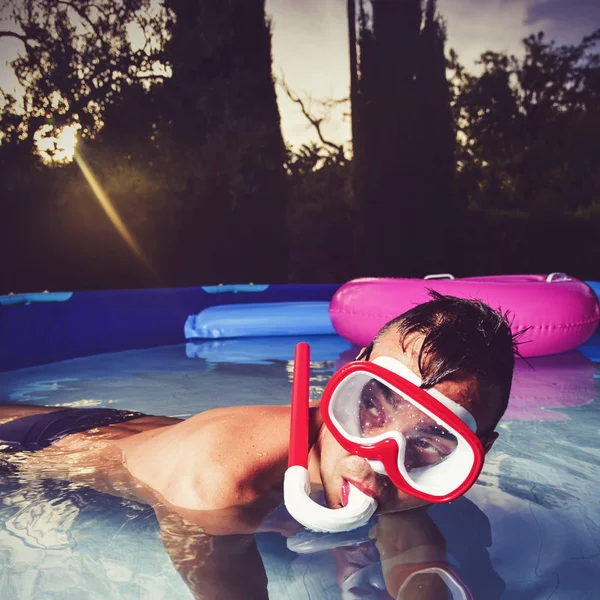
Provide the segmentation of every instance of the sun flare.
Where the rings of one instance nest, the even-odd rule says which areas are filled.
[[[65,164],[73,161],[77,144],[77,133],[81,125],[68,125],[58,129],[52,125],[46,124],[38,130],[34,136],[37,152],[45,164]]]

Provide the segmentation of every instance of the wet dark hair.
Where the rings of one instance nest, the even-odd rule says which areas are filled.
[[[358,358],[368,360],[374,345],[383,334],[394,329],[398,331],[400,345],[405,351],[407,338],[413,334],[420,334],[425,337],[418,357],[418,366],[421,374],[422,388],[428,389],[443,381],[459,374],[476,376],[498,387],[501,399],[492,415],[495,424],[500,420],[508,404],[515,360],[515,355],[519,356],[518,339],[523,332],[512,334],[508,313],[497,312],[480,300],[459,298],[445,295],[429,290],[432,300],[416,306],[386,324]]]

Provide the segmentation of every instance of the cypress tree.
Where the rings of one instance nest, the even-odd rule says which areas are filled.
[[[448,231],[456,221],[457,209],[455,193],[455,134],[451,103],[450,87],[446,75],[446,61],[445,50],[446,34],[445,27],[437,13],[437,0],[427,0],[423,24],[419,44],[419,60],[416,74],[418,118],[420,124],[419,149],[419,188],[422,203],[432,217],[427,220],[431,241],[430,247],[432,256],[443,254],[448,257],[444,242]],[[433,258],[431,268],[446,269],[452,266],[443,267]]]
[[[359,78],[356,105],[353,109],[353,119],[358,119],[357,137],[354,141],[355,192],[361,207],[365,234],[364,242],[369,272],[375,275],[419,275],[436,264],[438,250],[432,240],[431,224],[442,220],[437,208],[442,204],[445,210],[452,195],[454,164],[454,137],[448,84],[445,77],[444,28],[436,13],[435,0],[428,0],[424,22],[421,0],[372,0],[367,4],[359,0]]]
[[[271,25],[265,20],[264,0],[204,0],[200,2],[185,0],[168,0],[168,6],[174,16],[171,39],[166,50],[172,69],[172,76],[164,85],[164,127],[173,171],[173,190],[180,217],[179,239],[175,240],[179,260],[189,263],[184,271],[195,273],[195,280],[282,281],[287,267],[284,240],[286,199],[285,150],[271,69]]]
[[[416,101],[414,76],[421,19],[420,0],[373,0],[367,7],[361,3],[360,36],[360,98],[357,110],[360,126],[358,157],[356,190],[362,211],[365,236],[365,251],[370,272],[374,274],[391,274],[397,266],[397,250],[405,238],[406,223],[411,232],[415,226],[415,206],[413,199],[416,191],[415,168],[415,131]]]

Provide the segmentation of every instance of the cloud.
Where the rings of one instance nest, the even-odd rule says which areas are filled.
[[[578,42],[584,35],[588,35],[600,27],[600,2],[596,0],[545,0],[541,2],[533,3],[529,6],[526,23],[537,27],[539,23],[545,23],[547,26],[546,30],[551,36],[567,42]]]
[[[596,0],[547,0],[540,3],[533,4],[529,8],[527,22],[530,24],[534,24],[543,19],[550,19],[554,21],[585,21],[589,24],[596,20],[600,22],[600,3]]]
[[[348,38],[345,0],[267,0],[266,9],[273,21],[273,46],[274,72],[278,76],[283,72],[290,88],[295,92],[318,99],[343,97],[348,95],[349,77]],[[474,63],[483,51],[490,49],[518,54],[522,52],[521,40],[535,30],[527,22],[531,0],[438,0],[438,7],[448,24],[449,46],[458,52],[461,62],[471,70],[476,70]],[[295,145],[316,139],[316,135],[296,106],[279,90],[278,97],[285,139]],[[350,131],[349,121],[342,121],[338,113],[323,128],[326,135],[338,143],[349,138]]]
[[[22,42],[13,38],[2,38],[0,41],[0,88],[6,92],[11,94],[18,93],[19,86],[16,77],[12,68],[7,64],[14,59],[22,48]]]
[[[317,100],[346,97],[349,92],[349,63],[346,12],[346,2],[342,0],[266,0],[266,12],[272,18],[273,28],[272,50],[274,76],[279,77],[284,76],[289,88],[306,101],[310,97]],[[278,101],[281,115],[284,138],[294,145],[317,140],[316,133],[298,107],[278,88]],[[350,134],[350,124],[341,118],[341,110],[335,113],[322,127],[324,135],[336,143],[340,143],[348,139]]]
[[[529,35],[534,29],[528,21],[531,0],[440,0],[438,6],[448,25],[448,45],[458,52],[461,62],[470,68],[477,58],[486,50],[505,51],[518,55],[522,53],[521,40]]]

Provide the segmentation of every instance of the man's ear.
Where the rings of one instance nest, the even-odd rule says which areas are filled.
[[[365,353],[367,349],[366,347],[362,347],[355,359],[355,361],[365,360],[364,359]]]
[[[355,361],[361,361],[363,360],[368,361],[370,358],[371,353],[373,349],[375,341],[372,341],[367,347],[363,347],[355,359]]]
[[[488,434],[483,442],[484,452],[486,454],[490,451],[493,446],[495,441],[499,438],[499,433],[495,431],[494,431],[489,434]]]

